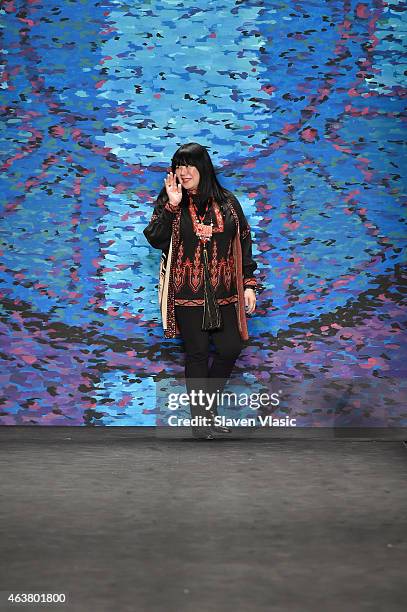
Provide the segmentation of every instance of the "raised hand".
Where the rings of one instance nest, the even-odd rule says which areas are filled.
[[[169,200],[170,205],[173,207],[177,207],[180,205],[182,198],[182,188],[181,183],[177,183],[176,175],[171,172],[169,172],[164,180],[166,190]]]

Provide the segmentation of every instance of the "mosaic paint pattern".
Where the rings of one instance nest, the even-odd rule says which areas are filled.
[[[281,388],[284,402],[272,414],[295,416],[301,426],[407,426],[405,367],[405,217],[404,110],[406,94],[402,64],[404,17],[402,2],[367,1],[212,2],[207,6],[192,2],[152,2],[4,0],[0,11],[2,39],[1,107],[2,127],[0,158],[2,187],[0,288],[1,308],[1,425],[147,426],[156,424],[156,384],[183,375],[183,354],[181,340],[164,340],[157,303],[158,251],[151,249],[142,234],[172,155],[183,142],[196,141],[207,146],[223,183],[239,197],[251,225],[262,288],[256,313],[249,321],[250,340],[236,365],[233,381],[243,390]]]

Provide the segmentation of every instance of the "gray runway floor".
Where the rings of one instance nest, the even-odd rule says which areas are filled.
[[[126,436],[107,438],[102,435],[52,436],[43,429],[33,435],[1,432],[1,590],[4,603],[6,592],[66,593],[68,605],[9,607],[3,604],[2,610],[66,610],[78,612],[131,612],[135,611],[204,612],[306,611],[339,612],[359,611],[380,612],[404,611],[407,607],[407,451],[400,440],[325,440],[287,439],[196,441],[188,439],[160,439]]]

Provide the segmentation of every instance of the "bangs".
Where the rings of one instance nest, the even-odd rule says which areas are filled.
[[[197,167],[197,161],[192,153],[181,152],[175,154],[172,160],[172,164],[175,168],[179,166],[185,165],[186,166],[193,166]]]

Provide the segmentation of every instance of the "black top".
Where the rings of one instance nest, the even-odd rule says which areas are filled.
[[[210,207],[205,216],[203,222],[208,225],[213,221],[213,233],[211,238],[206,244],[211,284],[218,302],[237,296],[232,248],[232,241],[236,231],[236,226],[232,215],[229,210],[224,217],[218,205],[214,204]],[[193,222],[189,207],[184,207],[181,212],[180,227],[180,241],[178,251],[175,257],[174,276],[174,286],[175,304],[193,305],[189,301],[203,300],[204,296],[203,243],[199,239],[193,229]]]
[[[205,224],[213,223],[213,231],[212,238],[206,244],[211,281],[218,303],[225,303],[237,301],[237,294],[235,272],[232,249],[232,241],[236,232],[236,225],[231,211],[227,207],[223,215],[218,203],[213,202],[204,219]],[[175,300],[175,305],[199,305],[203,303],[203,244],[194,231],[190,208],[192,204],[182,207],[180,221],[180,239],[178,251],[173,253],[174,263],[174,273],[173,277]],[[150,222],[143,232],[151,246],[168,251],[172,230],[173,213],[165,208],[165,201],[157,199]],[[252,239],[249,225],[237,198],[230,193],[233,206],[239,219],[244,285],[256,288],[256,282],[253,275],[257,265],[252,256]]]

